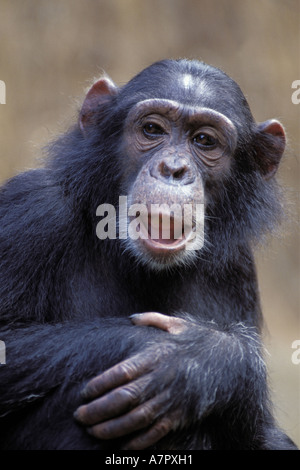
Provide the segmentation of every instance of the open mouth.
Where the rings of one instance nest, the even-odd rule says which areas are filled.
[[[178,251],[183,249],[189,240],[195,236],[193,223],[189,224],[185,223],[182,217],[175,217],[169,213],[157,212],[151,212],[146,216],[141,218],[140,230],[143,241],[152,251]]]

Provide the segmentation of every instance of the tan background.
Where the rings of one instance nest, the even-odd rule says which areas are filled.
[[[276,412],[281,424],[300,446],[299,412],[300,406],[300,366],[291,363],[291,343],[300,337],[299,312],[299,198],[300,105],[291,104],[292,82],[300,79],[300,0],[58,0],[0,0],[0,79],[5,81],[7,89],[6,104],[0,106],[0,181],[25,168],[36,165],[35,159],[39,154],[39,148],[57,132],[64,129],[74,116],[87,84],[104,69],[118,84],[122,84],[143,68],[158,59],[184,57],[200,59],[222,68],[238,82],[247,96],[254,115],[259,122],[275,116],[283,122],[289,137],[289,148],[280,171],[280,178],[287,188],[291,209],[290,222],[283,227],[284,237],[274,241],[257,254],[263,306],[268,328],[266,339],[271,384],[275,392]]]

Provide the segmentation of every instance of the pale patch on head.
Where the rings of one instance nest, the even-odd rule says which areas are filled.
[[[183,85],[185,89],[189,89],[189,88],[193,87],[194,82],[193,77],[192,75],[188,74],[187,74],[183,76]]]
[[[183,87],[186,92],[196,92],[199,97],[202,95],[207,97],[211,95],[213,92],[208,85],[205,80],[199,80],[199,78],[192,76],[194,75],[188,74],[184,74],[181,79],[181,83]]]

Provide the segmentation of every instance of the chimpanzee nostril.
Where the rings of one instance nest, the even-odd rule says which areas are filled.
[[[180,184],[191,184],[194,180],[194,176],[192,170],[190,166],[185,158],[177,157],[165,157],[159,162],[154,162],[150,169],[150,175],[167,183]]]
[[[178,170],[173,173],[173,178],[176,179],[181,179],[184,175],[186,171],[186,167],[182,168]]]
[[[180,162],[176,161],[168,162],[162,161],[159,165],[159,170],[162,176],[167,177],[167,178],[172,177],[175,179],[181,179],[184,175],[188,169],[187,165],[183,164],[180,160]]]
[[[159,165],[159,168],[158,168],[161,175],[168,178],[169,177],[170,177],[172,173],[169,167],[165,162],[161,162]]]

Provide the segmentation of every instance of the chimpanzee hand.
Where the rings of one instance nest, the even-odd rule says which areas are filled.
[[[178,388],[178,346],[169,341],[149,346],[146,350],[116,365],[90,381],[83,391],[84,398],[91,401],[87,404],[80,406],[75,413],[75,418],[88,427],[88,433],[100,439],[112,439],[135,433],[134,437],[127,442],[126,449],[144,449],[156,443],[170,432],[185,424],[186,418],[182,408],[182,401],[177,402],[178,394],[173,389],[175,383]],[[188,328],[189,322],[180,318],[166,316],[155,312],[133,315],[131,319],[135,325],[155,326],[174,335],[180,334]]]

